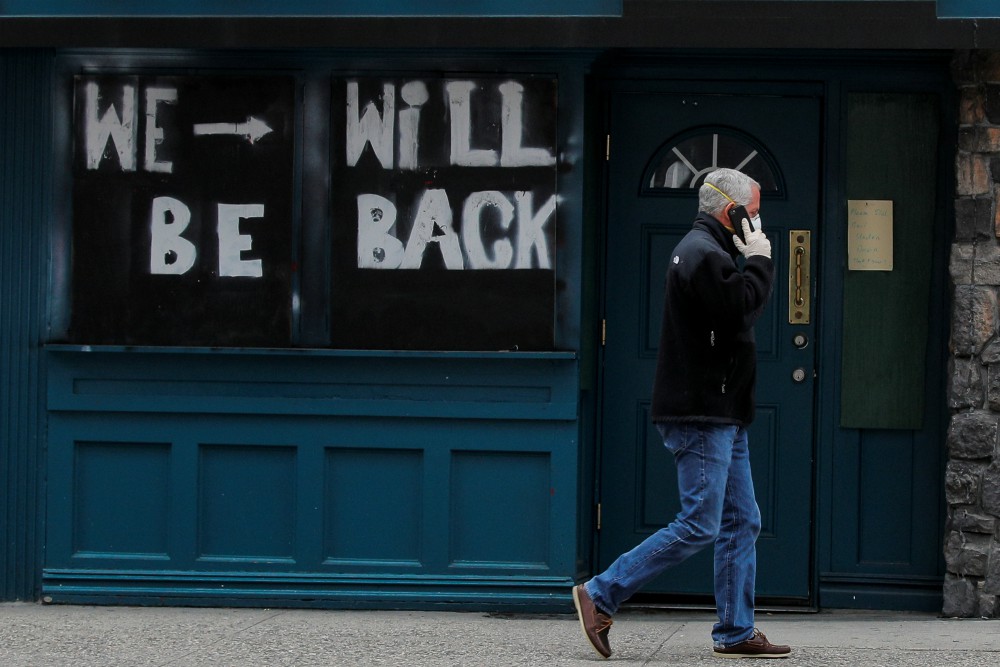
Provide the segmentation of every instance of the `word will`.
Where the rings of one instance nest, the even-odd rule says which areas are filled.
[[[421,108],[430,98],[426,82],[414,80],[401,86],[401,98],[408,106],[398,111],[399,123],[398,135],[399,159],[395,161],[396,87],[394,83],[383,83],[381,96],[383,111],[379,112],[374,103],[370,102],[360,111],[358,81],[347,81],[346,155],[348,167],[356,166],[366,146],[371,146],[383,169],[417,170],[420,144],[419,132]],[[497,86],[501,96],[500,120],[501,144],[499,151],[492,148],[471,149],[473,130],[472,92],[479,87],[474,81],[449,81],[444,86],[449,110],[450,144],[450,165],[473,167],[495,167],[553,166],[556,161],[554,154],[545,148],[523,146],[523,108],[524,88],[519,82],[509,81]]]

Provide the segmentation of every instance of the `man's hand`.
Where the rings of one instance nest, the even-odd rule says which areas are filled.
[[[746,242],[741,241],[739,237],[735,235],[733,237],[734,242],[738,251],[747,258],[754,256],[763,256],[771,259],[771,244],[762,230],[751,231],[749,222],[745,217],[742,221],[742,226]]]

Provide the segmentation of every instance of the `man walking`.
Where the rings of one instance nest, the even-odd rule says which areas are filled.
[[[617,559],[606,571],[572,590],[580,623],[592,647],[605,658],[612,655],[608,635],[613,615],[621,604],[657,575],[714,543],[715,569],[714,588],[718,617],[712,633],[716,657],[788,657],[791,648],[771,644],[754,625],[754,600],[757,538],[761,519],[752,483],[746,427],[753,421],[755,406],[756,350],[753,327],[770,297],[774,273],[770,244],[760,227],[760,184],[737,170],[719,169],[709,174],[699,190],[699,210],[692,228],[675,249],[666,274],[663,319],[652,399],[651,416],[676,464],[681,508],[675,520]],[[736,264],[739,253],[746,257],[742,269]]]

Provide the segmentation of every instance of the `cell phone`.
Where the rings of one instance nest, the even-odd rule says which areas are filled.
[[[751,232],[755,231],[749,214],[744,206],[738,205],[728,210],[728,216],[737,236],[745,243],[746,241],[743,229],[742,220],[747,219]]]

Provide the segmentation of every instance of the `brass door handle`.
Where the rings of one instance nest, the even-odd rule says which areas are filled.
[[[789,230],[789,261],[788,292],[789,324],[809,324],[811,312],[811,269],[810,265],[811,249],[811,232],[807,230]]]

